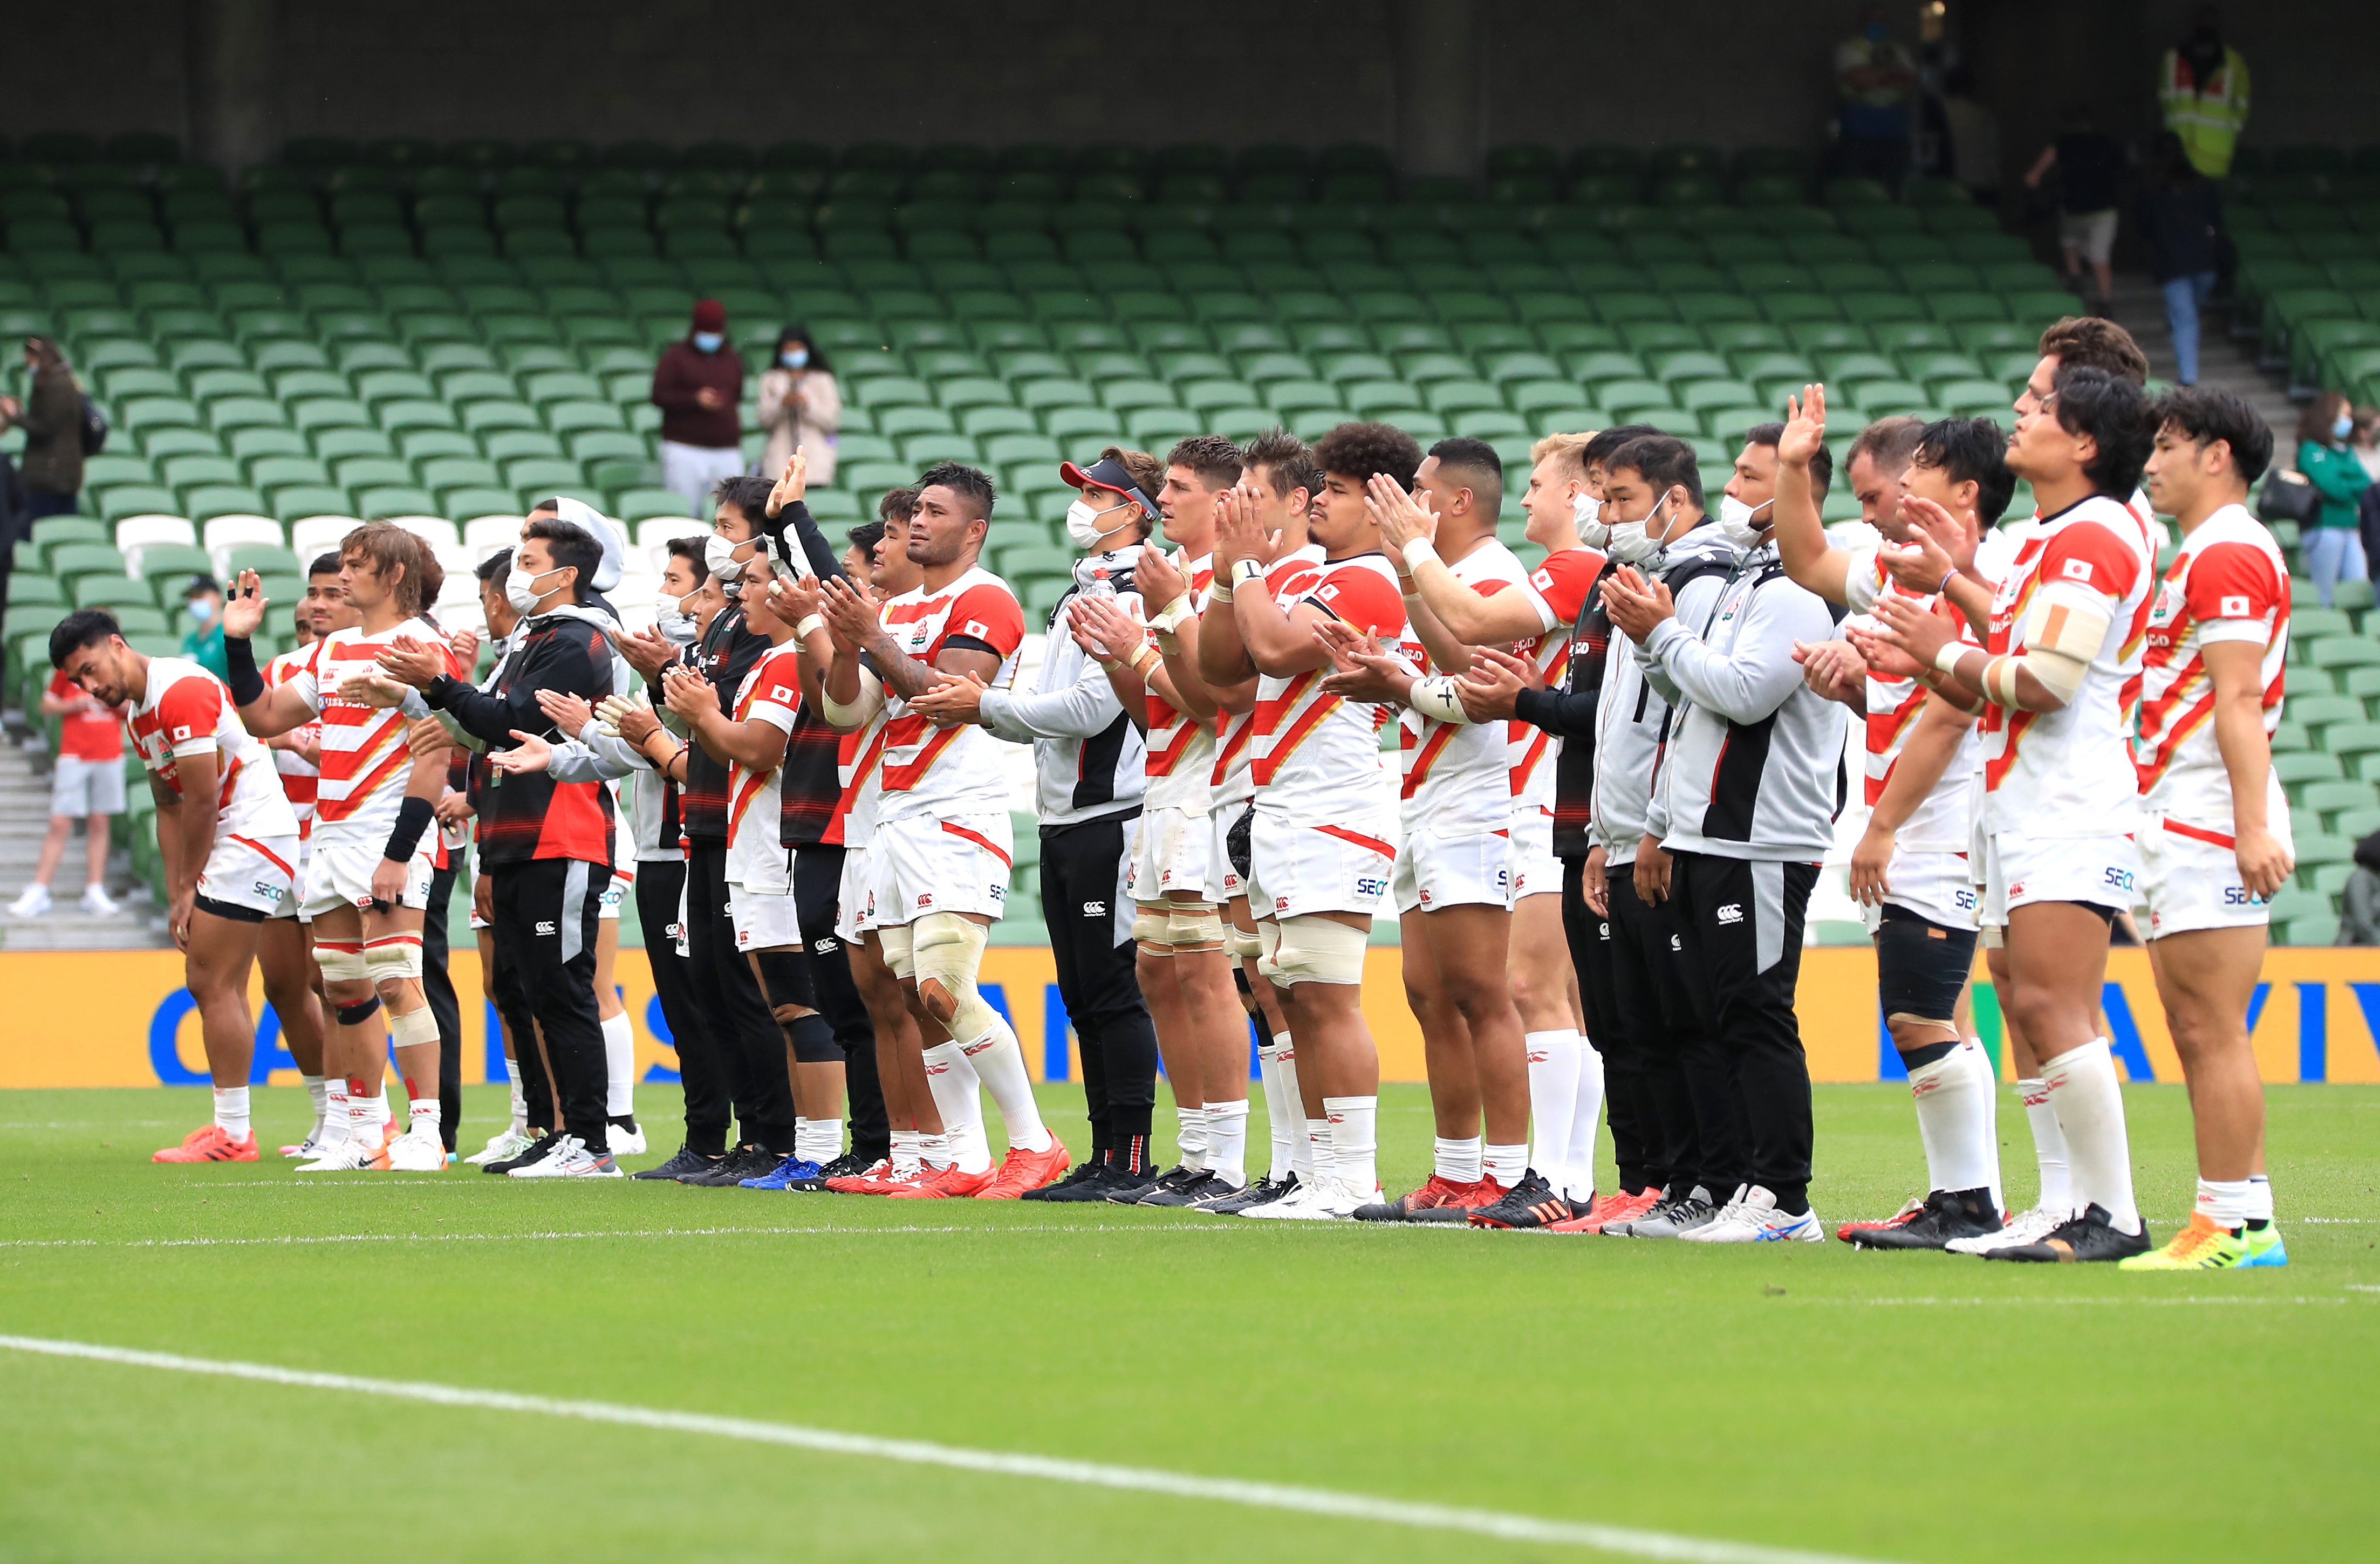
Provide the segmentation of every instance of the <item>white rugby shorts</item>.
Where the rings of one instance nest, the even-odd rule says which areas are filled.
[[[1399,916],[1416,910],[1426,913],[1455,905],[1486,904],[1508,910],[1512,903],[1511,876],[1512,845],[1509,831],[1444,835],[1425,828],[1405,834],[1392,869],[1392,901]]]
[[[2138,895],[2143,938],[2147,940],[2206,929],[2266,926],[2269,922],[2269,902],[2247,890],[2238,868],[2234,837],[2228,832],[2160,818],[2150,820],[2141,834]],[[2267,815],[2272,828],[2284,843],[2293,845],[2288,811],[2283,807]]]
[[[798,949],[802,946],[795,897],[752,891],[741,885],[729,887],[729,911],[738,952],[789,947]]]
[[[1552,847],[1553,811],[1540,805],[1516,803],[1511,824],[1511,902],[1516,905],[1521,900],[1536,895],[1560,895],[1564,870]]]
[[[199,898],[223,906],[249,910],[266,917],[278,915],[298,900],[299,843],[296,835],[259,839],[235,835],[219,836],[198,879],[196,893]]]
[[[1883,902],[1909,910],[1930,922],[1949,928],[1975,928],[1980,898],[1969,854],[1956,852],[1897,849],[1887,867],[1888,891]],[[1872,936],[1881,924],[1881,907],[1862,903],[1863,919]]]
[[[1142,812],[1127,874],[1127,893],[1135,901],[1155,903],[1184,891],[1213,901],[1211,855],[1216,845],[1208,811],[1161,807]]]
[[[2132,907],[2140,871],[2140,851],[2129,834],[2038,839],[2004,832],[1985,839],[1980,923],[1985,927],[2006,927],[2011,909],[2034,903],[2067,902],[2086,903],[2120,912]]]
[[[846,845],[839,879],[835,933],[846,944],[860,944],[866,932],[875,927],[872,913],[871,847]]]
[[[1386,811],[1348,823],[1315,822],[1273,813],[1259,806],[1252,820],[1249,902],[1257,917],[1277,919],[1330,912],[1376,914],[1390,892],[1397,854],[1390,839],[1396,827]]]
[[[928,914],[941,912],[1002,917],[1014,855],[1011,821],[1005,810],[943,818],[914,818],[879,821],[870,849],[873,927],[905,926]]]
[[[370,908],[371,879],[384,856],[387,830],[375,826],[363,832],[341,831],[336,825],[319,824],[313,834],[301,914],[311,918],[341,907]],[[431,856],[436,838],[426,830],[408,864],[397,905],[415,910],[426,910],[434,869]]]

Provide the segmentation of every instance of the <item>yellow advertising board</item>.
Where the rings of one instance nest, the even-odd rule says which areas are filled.
[[[198,1024],[176,952],[0,952],[0,1087],[123,1086],[201,1084],[207,1079]],[[2252,1036],[2263,1077],[2269,1082],[2380,1082],[2380,949],[2276,949],[2268,954],[2252,1012]],[[1826,948],[1804,952],[1797,1003],[1814,1080],[1870,1083],[1900,1073],[1881,1040],[1872,951]],[[1048,948],[994,947],[985,954],[984,991],[1012,1019],[1037,1079],[1076,1080],[1077,1058]],[[2119,1062],[2131,1079],[2178,1082],[2182,1077],[2143,952],[2135,949],[2112,953],[2105,1001]],[[1421,1034],[1404,1001],[1397,949],[1375,946],[1367,954],[1365,1009],[1379,1046],[1384,1080],[1423,1080]],[[636,1028],[641,1078],[674,1080],[675,1058],[641,950],[622,950],[615,973]],[[498,1032],[482,999],[476,952],[455,951],[449,968],[465,1007],[463,1077],[468,1085],[503,1076]],[[256,1080],[295,1085],[298,1077],[259,988],[254,997],[260,1018]],[[1996,1011],[1985,989],[1977,1019],[1988,1043],[1997,1044]]]

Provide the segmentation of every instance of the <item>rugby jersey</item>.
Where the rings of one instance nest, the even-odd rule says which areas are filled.
[[[2158,815],[2228,835],[2234,823],[2232,789],[2212,721],[2216,696],[2202,651],[2211,642],[2249,642],[2262,647],[2263,722],[2269,737],[2282,718],[2290,606],[2288,569],[2268,529],[2235,503],[2216,511],[2186,536],[2153,601],[2143,656],[2143,702],[2134,750],[2138,784],[2147,808]]]
[[[280,776],[283,792],[297,818],[300,841],[310,837],[315,817],[319,768],[290,749],[271,749],[275,770]],[[275,656],[264,669],[264,682],[269,688],[287,685],[299,663],[311,659],[319,641]],[[297,744],[319,743],[322,725],[317,721],[291,730],[286,738]]]
[[[781,782],[783,764],[759,770],[737,759],[728,765],[728,851],[725,874],[729,883],[760,894],[790,894],[790,855],[782,838]],[[735,722],[763,722],[789,734],[795,729],[802,706],[797,644],[789,641],[764,653],[741,683],[725,714]]]
[[[1210,779],[1215,766],[1216,725],[1198,721],[1171,704],[1152,686],[1146,693],[1146,806],[1205,811],[1210,801]],[[1194,608],[1203,612],[1208,599],[1213,572],[1211,552],[1193,562],[1177,557],[1173,562],[1190,580],[1189,596]],[[1152,628],[1146,638],[1148,647],[1156,647],[1156,632]]]
[[[150,659],[143,696],[127,708],[126,726],[146,769],[179,797],[184,792],[176,761],[198,755],[213,754],[217,769],[215,838],[250,843],[298,837],[298,822],[283,792],[269,749],[245,729],[224,682],[191,660],[161,657]]]
[[[1424,827],[1445,836],[1500,833],[1511,830],[1512,802],[1509,724],[1449,722],[1430,718],[1409,707],[1400,714],[1401,823],[1407,832]],[[1491,537],[1446,566],[1457,582],[1485,598],[1525,588],[1526,574],[1516,555]],[[1401,650],[1427,675],[1442,674],[1408,621]]]
[[[1209,812],[1237,810],[1254,796],[1253,749],[1257,710],[1253,704],[1246,713],[1220,712],[1216,748],[1209,774]],[[1301,593],[1317,580],[1325,554],[1320,545],[1309,543],[1273,563],[1266,571],[1263,588],[1279,598]]]
[[[888,708],[878,819],[933,818],[1006,811],[1008,792],[997,736],[973,722],[939,728],[887,687]],[[1023,635],[1023,609],[1006,581],[977,565],[936,591],[921,587],[890,600],[882,610],[882,623],[901,653],[930,666],[951,642],[974,643],[990,649],[1000,661],[990,685],[1004,688],[1014,682]]]
[[[430,645],[443,657],[449,676],[461,673],[443,633],[426,619],[415,616],[386,631],[368,635],[359,630],[335,630],[315,644],[312,657],[293,669],[287,684],[321,719],[322,734],[316,817],[322,828],[382,844],[395,826],[413,760],[406,743],[407,720],[401,710],[355,704],[339,697],[339,687],[350,676],[378,673],[380,655],[404,637]]]
[[[1378,734],[1395,709],[1387,704],[1351,703],[1322,687],[1333,665],[1326,659],[1320,667],[1284,678],[1263,674],[1259,680],[1254,741],[1253,776],[1259,809],[1312,821],[1375,821],[1381,806]],[[1393,567],[1383,554],[1370,552],[1320,564],[1310,583],[1295,576],[1278,596],[1285,612],[1306,604],[1387,642],[1402,637],[1407,619]]]

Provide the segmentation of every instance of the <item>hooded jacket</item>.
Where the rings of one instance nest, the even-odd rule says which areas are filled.
[[[1120,596],[1133,591],[1131,572],[1142,550],[1138,544],[1078,561],[1074,582],[1050,616],[1033,691],[986,690],[979,702],[983,726],[1003,740],[1032,745],[1036,758],[1038,814],[1044,832],[1092,819],[1137,811],[1146,792],[1145,740],[1122,707],[1103,670],[1075,642],[1066,627],[1070,603],[1092,583],[1104,579]]]

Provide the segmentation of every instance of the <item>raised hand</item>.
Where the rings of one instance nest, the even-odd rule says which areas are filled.
[[[380,669],[395,682],[423,689],[447,672],[448,667],[446,650],[410,636],[401,636],[377,659]]]
[[[1906,650],[1876,633],[1862,627],[1846,625],[1844,633],[1869,668],[1879,676],[1894,679],[1916,679],[1923,671],[1915,659]]]
[[[769,519],[775,519],[783,508],[803,499],[806,488],[807,452],[797,447],[788,459],[785,468],[772,488],[765,506],[766,515]]]
[[[1145,549],[1134,568],[1135,584],[1152,612],[1161,611],[1189,590],[1189,580],[1173,560],[1158,549]],[[1232,491],[1218,498],[1218,507]]]
[[[468,671],[476,666],[481,638],[476,631],[466,628],[454,632],[448,639],[455,662],[461,667]]]
[[[718,714],[721,709],[718,692],[708,681],[689,670],[673,668],[663,677],[663,687],[666,705],[671,711],[690,723],[698,723],[703,716]]]
[[[1232,566],[1242,559],[1262,559],[1266,538],[1252,503],[1244,491],[1233,487],[1219,495],[1215,511],[1217,532],[1213,553],[1216,576],[1228,577]]]
[[[254,570],[242,570],[235,580],[233,592],[226,599],[222,611],[222,621],[225,636],[232,638],[249,639],[262,622],[271,601],[262,593],[260,576]]]
[[[844,577],[832,577],[824,581],[821,610],[834,634],[853,648],[864,646],[883,633],[875,596],[858,589]]]
[[[1806,384],[1801,400],[1789,396],[1785,427],[1776,449],[1780,464],[1805,467],[1823,446],[1826,428],[1825,389],[1822,383]]]
[[[1146,628],[1112,597],[1076,596],[1069,604],[1069,619],[1078,643],[1096,659],[1127,663],[1139,655],[1146,644]]]
[[[1910,544],[1921,550],[1925,568],[1931,569],[1938,554],[1947,564],[1947,568],[1934,575],[1926,590],[1937,590],[1951,566],[1961,572],[1971,569],[1979,540],[1943,506],[1931,499],[1903,494],[1898,513],[1911,527]]]
[[[536,691],[539,707],[565,736],[574,736],[582,733],[594,715],[587,699],[574,694],[545,688]]]
[[[625,658],[641,677],[650,680],[659,676],[662,668],[674,660],[677,649],[649,626],[630,632],[615,640]]]
[[[1386,474],[1375,474],[1366,481],[1366,510],[1378,527],[1384,549],[1393,555],[1400,553],[1406,543],[1415,538],[1435,540],[1439,520],[1424,496],[1409,493],[1396,479]]]

